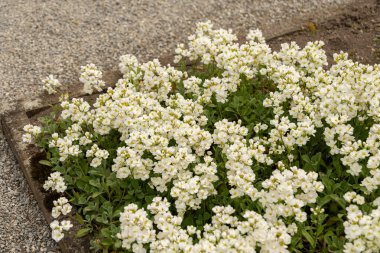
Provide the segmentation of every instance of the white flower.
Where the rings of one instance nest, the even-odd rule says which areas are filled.
[[[62,229],[66,231],[70,230],[71,226],[72,228],[73,226],[70,220],[63,220],[62,222],[61,220],[61,225]]]
[[[60,172],[55,172],[51,173],[47,180],[45,182],[43,186],[43,188],[46,190],[50,190],[48,189],[54,190],[60,193],[64,192],[67,188],[67,187],[64,181],[64,178],[62,177]]]
[[[50,223],[50,227],[52,230],[52,238],[57,242],[64,238],[64,234],[63,231],[67,231],[73,226],[69,220],[65,220],[60,223],[59,221],[55,220],[54,221]]]
[[[90,150],[87,150],[86,155],[86,157],[94,157],[89,165],[95,168],[101,165],[102,161],[107,159],[109,155],[108,151],[106,150],[100,149],[97,144],[94,144],[91,148]]]
[[[64,238],[64,233],[60,230],[53,230],[52,233],[52,239],[56,241],[57,242],[58,242]]]
[[[25,143],[30,144],[34,144],[34,143],[36,139],[42,132],[42,131],[41,127],[37,126],[34,126],[30,124],[28,124],[23,127],[23,131],[25,132],[22,136],[22,141]]]
[[[117,237],[122,240],[122,246],[127,249],[130,250],[135,242],[139,244],[143,244],[153,242],[155,238],[155,231],[153,228],[153,223],[147,218],[147,214],[144,210],[138,209],[137,205],[131,204],[124,208],[124,211],[120,215],[121,228],[121,232],[117,234]]]
[[[123,72],[124,77],[127,78],[129,77],[131,72],[136,72],[139,65],[137,58],[135,56],[128,54],[127,54],[120,57],[119,69],[122,74]]]
[[[93,64],[89,64],[81,67],[81,75],[79,80],[84,84],[84,92],[88,94],[92,94],[94,89],[98,91],[102,91],[102,88],[105,87],[105,83],[101,80],[102,76],[102,72],[98,70],[98,68]]]
[[[60,216],[61,212],[60,208],[54,207],[52,209],[52,217],[54,218],[58,218]]]
[[[61,240],[62,238],[63,240],[64,235],[62,231],[62,227],[60,226],[59,221],[55,220],[54,221],[50,223],[50,226],[52,230],[52,236],[53,240],[55,240],[57,242]]]
[[[55,79],[53,75],[49,75],[48,77],[42,80],[43,85],[43,89],[49,93],[47,94],[53,94],[57,92],[57,87],[58,89],[61,85],[59,81],[56,78]]]
[[[62,213],[62,215],[66,215],[70,213],[72,209],[72,207],[68,202],[67,198],[63,197],[61,197],[57,200],[53,201],[54,206],[52,209],[52,214],[53,218],[58,218]]]
[[[367,214],[361,211],[357,205],[351,205],[346,208],[347,212],[347,219],[344,223],[345,234],[348,241],[344,246],[344,252],[379,252],[380,248],[379,239],[380,241],[380,208],[378,207]]]

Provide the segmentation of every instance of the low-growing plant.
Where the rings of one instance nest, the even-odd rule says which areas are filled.
[[[310,42],[303,49],[294,43],[283,44],[278,52],[272,52],[259,30],[250,31],[246,42],[240,45],[230,30],[213,30],[211,22],[198,23],[195,34],[189,37],[188,45],[180,44],[176,50],[176,61],[181,67],[162,66],[157,59],[141,65],[133,55],[123,55],[119,67],[123,75],[114,88],[109,88],[92,103],[80,98],[69,99],[63,98],[59,108],[50,115],[41,119],[41,126],[25,126],[24,142],[35,144],[46,152],[46,159],[40,162],[50,167],[53,171],[43,188],[62,194],[54,203],[52,214],[55,220],[51,225],[53,239],[59,241],[72,226],[70,221],[61,219],[75,206],[77,221],[84,227],[77,232],[77,236],[91,235],[92,250],[107,252],[317,252],[380,252],[380,200],[379,196],[380,174],[380,65],[363,65],[348,59],[346,53],[334,54],[335,64],[328,67],[322,41]],[[101,73],[93,64],[82,68],[81,80],[87,93],[102,89]],[[47,82],[49,92],[60,85],[56,79],[50,78]]]

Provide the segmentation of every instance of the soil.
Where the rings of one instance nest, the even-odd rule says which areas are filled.
[[[380,64],[380,1],[374,6],[354,6],[345,14],[340,15],[330,20],[320,23],[316,23],[311,20],[297,31],[289,33],[284,36],[277,37],[269,40],[268,42],[274,50],[279,50],[282,43],[294,41],[300,46],[305,46],[308,41],[312,41],[321,40],[325,42],[324,48],[327,53],[329,64],[333,62],[333,54],[342,51],[349,53],[349,58],[364,64]]]
[[[33,179],[41,184],[41,187],[48,178],[51,172],[51,171],[50,167],[47,166],[40,163],[38,162],[46,159],[46,154],[42,152],[39,153],[35,154],[31,159],[31,164],[33,164],[32,173],[32,177]]]

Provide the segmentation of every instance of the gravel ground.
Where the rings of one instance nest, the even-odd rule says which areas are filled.
[[[142,60],[163,56],[172,51],[177,43],[183,42],[193,29],[195,22],[210,19],[217,27],[230,28],[241,35],[251,28],[262,28],[265,34],[269,34],[303,17],[324,17],[354,0],[244,0],[240,1],[230,0],[217,1],[213,0],[206,1],[202,0],[184,1],[167,0],[161,1],[84,1],[0,0],[0,114],[15,109],[17,100],[34,98],[41,93],[40,80],[48,74],[54,74],[64,83],[68,85],[78,78],[80,66],[92,62],[104,69],[115,69],[119,55],[132,52]],[[0,252],[58,252],[57,246],[50,238],[48,226],[41,215],[21,172],[1,132],[0,133]]]

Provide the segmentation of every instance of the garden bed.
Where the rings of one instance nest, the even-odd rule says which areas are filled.
[[[281,43],[295,41],[299,46],[303,47],[309,41],[321,40],[325,42],[324,48],[327,53],[329,63],[331,64],[333,53],[339,53],[340,50],[348,53],[350,58],[361,63],[368,64],[378,64],[380,61],[380,3],[374,5],[370,4],[351,7],[346,13],[339,15],[326,22],[320,23],[315,23],[312,21],[306,23],[303,28],[289,33],[283,36],[279,36],[268,42],[274,50],[278,50]]]
[[[303,28],[284,35],[278,35],[271,39],[269,39],[269,43],[274,49],[278,49],[279,45],[284,42],[295,41],[302,47],[307,41],[322,40],[326,43],[325,49],[331,62],[332,54],[342,50],[348,52],[352,58],[360,62],[372,64],[380,62],[380,8],[378,4],[377,6],[366,6],[361,9],[352,9],[349,13],[338,16],[333,19],[323,23],[317,24],[310,22]],[[49,112],[48,106],[58,102],[58,98],[54,96],[44,96],[39,99],[44,102],[37,107],[33,106],[25,110],[11,113],[1,119],[1,125],[13,152],[15,155],[20,165],[36,199],[48,223],[52,222],[51,211],[51,204],[56,196],[43,190],[42,185],[49,175],[49,167],[40,164],[39,160],[44,159],[43,154],[39,153],[38,149],[30,145],[27,145],[21,142],[22,131],[23,125],[35,123],[38,117],[45,115]],[[70,218],[74,225],[74,229],[59,243],[63,253],[70,252],[88,252],[89,244],[89,237],[75,238],[75,232],[80,229],[80,225],[75,218],[75,212],[72,212]],[[122,75],[116,72],[106,72],[103,77],[107,84],[114,84]],[[69,91],[72,97],[82,97],[84,95],[80,89],[75,88]],[[91,96],[86,96],[86,99],[92,99],[95,95]]]

